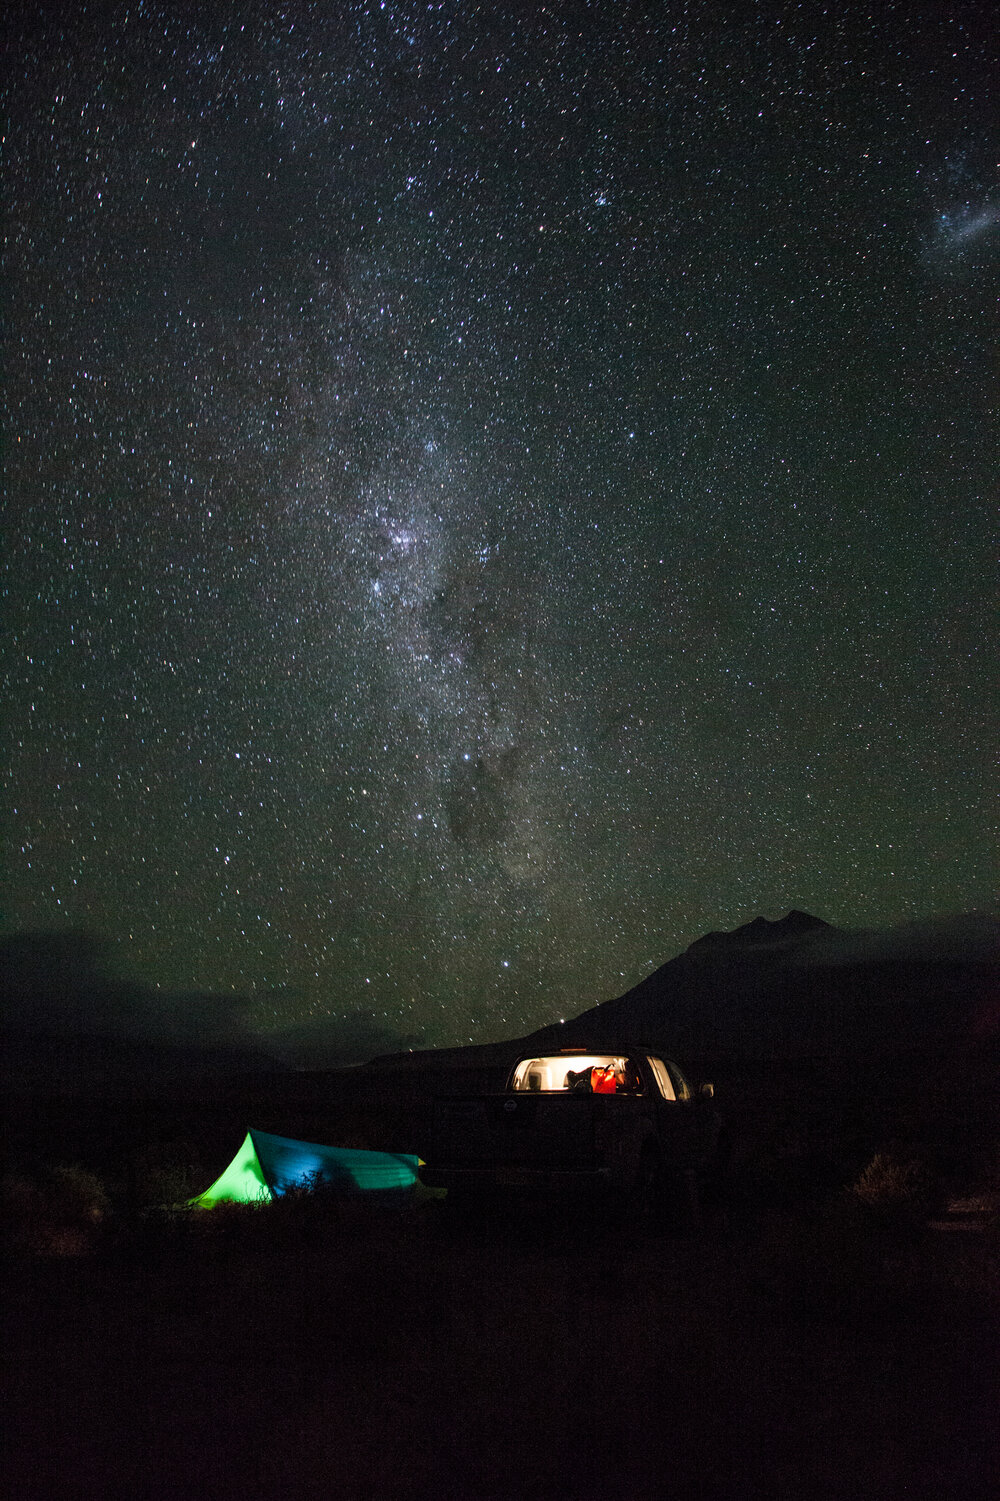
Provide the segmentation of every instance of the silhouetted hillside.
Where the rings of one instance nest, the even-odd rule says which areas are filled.
[[[803,912],[793,911],[776,923],[760,917],[728,934],[709,933],[623,995],[593,1007],[563,1026],[545,1028],[530,1037],[531,1045],[573,1045],[577,1040],[624,1037],[662,1041],[680,1054],[799,1058],[841,1052],[900,1052],[930,1044],[997,1035],[998,923],[986,917],[885,932],[847,933]]]
[[[713,931],[697,939],[689,948],[688,953],[721,944],[732,945],[744,945],[792,941],[821,932],[833,933],[838,931],[823,920],[793,908],[783,919],[772,921],[760,916],[730,932]]]
[[[261,1050],[170,1044],[139,1039],[106,1036],[40,1033],[5,1030],[0,1034],[0,1083],[5,1093],[42,1095],[107,1093],[122,1094],[164,1093],[199,1080],[227,1078],[280,1067],[270,1055]]]
[[[24,932],[6,937],[0,944],[0,1083],[6,1093],[73,1094],[113,1091],[117,1093],[167,1090],[185,1081],[275,1067],[274,1059],[247,1021],[248,1004],[242,996],[162,991],[118,977],[103,945],[92,935],[75,929],[56,932]]]

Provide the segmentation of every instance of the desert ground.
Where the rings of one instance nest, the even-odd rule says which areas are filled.
[[[855,1170],[873,1121],[842,1123],[838,1157],[828,1120],[797,1131],[788,1120],[695,1219],[643,1232],[589,1204],[557,1206],[510,1200],[474,1212],[427,1197],[389,1208],[319,1194],[198,1213],[168,1210],[158,1202],[206,1187],[238,1143],[234,1101],[144,1108],[134,1100],[116,1113],[48,1108],[33,1125],[22,1117],[7,1178],[5,1340],[6,1484],[23,1501],[123,1495],[135,1498],[697,1497],[970,1498],[992,1494],[999,1459],[1000,1237],[995,1153],[987,1140],[947,1132],[934,1143],[894,1140],[860,1176]],[[342,1144],[377,1145],[377,1109],[354,1102],[335,1125]],[[252,1124],[315,1126],[300,1103]]]

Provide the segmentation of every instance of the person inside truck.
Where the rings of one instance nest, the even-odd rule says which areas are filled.
[[[643,1090],[641,1078],[636,1063],[631,1059],[622,1060],[621,1073],[618,1085],[618,1092],[628,1094],[642,1094]]]
[[[611,1094],[621,1093],[642,1094],[642,1086],[637,1067],[632,1060],[616,1058],[605,1063],[590,1066],[577,1071],[569,1070],[566,1075],[565,1087],[572,1092]]]

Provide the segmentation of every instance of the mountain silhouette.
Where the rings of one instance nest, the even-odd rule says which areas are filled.
[[[660,1043],[684,1056],[795,1057],[894,1052],[997,1035],[1000,1030],[997,1002],[1000,925],[990,917],[977,918],[884,931],[847,932],[795,908],[777,922],[758,917],[729,933],[708,933],[621,996],[592,1007],[567,1023],[531,1034],[531,1045],[564,1046],[626,1038]]]
[[[546,1025],[523,1037],[464,1047],[427,1050],[384,1056],[372,1062],[382,1066],[500,1071],[530,1050],[629,1044],[659,1048],[682,1061],[856,1059],[920,1053],[926,1060],[995,1049],[1000,1041],[1000,923],[992,915],[970,914],[882,930],[844,930],[794,908],[776,922],[760,916],[728,933],[710,932],[620,996],[593,1006],[568,1021]]]
[[[834,932],[832,926],[821,919],[797,909],[791,909],[783,919],[772,921],[760,916],[730,932],[713,931],[694,941],[688,952],[710,945],[727,944],[748,944],[785,942],[823,931]]]

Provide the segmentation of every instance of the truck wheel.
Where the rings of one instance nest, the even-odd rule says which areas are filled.
[[[672,1187],[671,1218],[676,1227],[683,1232],[696,1231],[701,1227],[702,1222],[700,1185],[697,1173],[692,1169],[686,1169],[676,1175]]]
[[[704,1204],[712,1213],[717,1215],[724,1212],[729,1206],[732,1196],[732,1144],[728,1136],[724,1135],[719,1139],[714,1152],[701,1178],[702,1196]]]
[[[628,1197],[628,1218],[637,1229],[646,1230],[654,1229],[662,1219],[663,1209],[663,1177],[660,1156],[655,1147],[647,1143],[642,1150],[639,1163]]]

